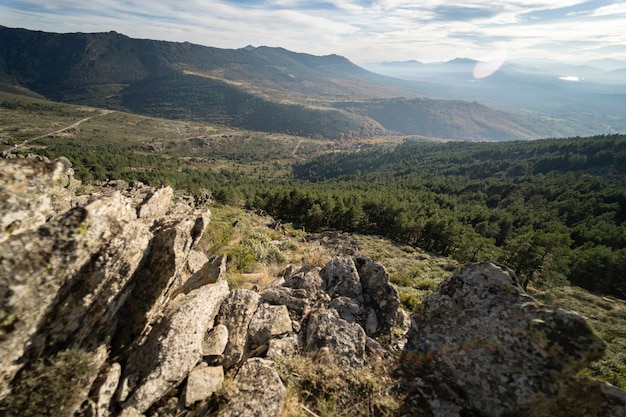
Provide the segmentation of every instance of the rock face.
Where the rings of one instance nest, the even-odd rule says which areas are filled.
[[[413,316],[414,324],[409,333],[408,349],[414,352],[415,365],[423,367],[434,390],[434,395],[426,399],[438,407],[447,402],[447,414],[452,415],[475,415],[492,416],[515,415],[538,415],[536,410],[546,409],[557,401],[565,385],[571,382],[575,375],[590,362],[602,356],[605,345],[592,331],[582,317],[572,312],[548,309],[524,293],[513,272],[504,267],[489,263],[480,263],[465,266],[438,287],[435,292],[425,299]]]
[[[523,292],[510,270],[490,263],[467,265],[437,288],[410,318],[399,306],[399,298],[383,266],[358,254],[356,243],[322,268],[303,269],[293,266],[262,292],[230,288],[221,278],[226,268],[226,256],[209,259],[196,246],[211,219],[208,209],[195,207],[191,197],[178,197],[169,187],[157,189],[140,184],[113,180],[94,188],[90,196],[76,196],[70,162],[64,159],[50,162],[42,158],[0,159],[0,409],[8,415],[22,415],[22,409],[6,408],[12,395],[29,398],[30,392],[15,392],[32,369],[61,353],[79,351],[92,360],[68,404],[50,404],[50,414],[79,417],[205,415],[236,416],[280,416],[287,394],[274,362],[295,355],[324,350],[341,357],[344,366],[359,368],[391,356],[390,351],[406,348],[403,360],[412,373],[402,397],[417,405],[415,415],[442,416],[625,416],[626,394],[611,386],[573,377],[588,363],[601,356],[604,346],[578,314],[544,307]]]
[[[51,163],[43,158],[34,159],[14,158],[12,159],[0,159],[0,234],[0,242],[4,241],[13,235],[19,234],[29,230],[35,230],[46,222],[52,215],[68,210],[71,206],[74,192],[81,183],[74,179],[71,164],[67,159],[61,158]]]
[[[141,412],[145,412],[152,404],[164,396],[167,391],[181,383],[202,358],[202,343],[207,332],[213,325],[213,321],[223,300],[227,297],[229,291],[226,282],[222,282],[205,286],[186,295],[180,295],[168,305],[165,318],[150,333],[146,344],[136,347],[126,365],[125,378],[139,381],[137,388],[125,402],[123,407],[132,407]]]

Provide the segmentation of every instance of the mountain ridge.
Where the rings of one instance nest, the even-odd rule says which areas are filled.
[[[413,99],[424,98],[423,84],[393,78],[371,72],[336,54],[318,56],[265,46],[235,49],[223,49],[193,44],[131,38],[116,32],[60,34],[0,27],[0,81],[8,91],[23,88],[52,100],[133,112],[146,115],[187,120],[203,121],[232,127],[331,139],[349,138],[354,139],[387,135],[441,136],[445,139],[464,140],[506,140],[568,135],[555,126],[538,119],[529,123],[510,113],[493,111],[486,107],[479,109],[471,102],[423,101],[404,102],[401,113],[408,122],[403,124],[381,122],[394,117],[393,113],[377,118],[356,110],[346,103],[384,100]],[[425,126],[421,114],[437,112],[431,123],[444,123],[449,127],[433,129]],[[470,131],[464,130],[467,125],[481,126]],[[427,107],[415,112],[416,103]],[[461,60],[461,66],[468,65],[466,60]],[[467,117],[476,118],[469,123]]]

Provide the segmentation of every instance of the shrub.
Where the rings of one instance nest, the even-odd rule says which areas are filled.
[[[394,272],[390,273],[390,281],[394,284],[399,285],[397,286],[411,287],[415,284],[412,278],[407,272],[401,271],[396,271],[398,272]]]
[[[400,296],[400,300],[402,308],[403,307],[410,312],[413,312],[420,303],[420,301],[415,295],[409,294],[405,294],[401,293]]]
[[[13,394],[4,400],[4,404],[0,405],[7,417],[50,416],[59,416],[70,415],[80,398],[81,392],[90,385],[92,377],[97,370],[89,353],[75,349],[70,349],[59,353],[50,360],[40,360],[31,367],[23,372],[13,388]]]

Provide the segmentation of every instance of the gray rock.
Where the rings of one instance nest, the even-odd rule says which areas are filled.
[[[286,287],[270,287],[261,292],[261,297],[267,302],[276,305],[284,305],[299,316],[305,316],[310,310],[310,302],[307,296],[306,290],[302,289],[294,289]]]
[[[248,331],[248,337],[252,347],[257,347],[267,342],[273,337],[292,332],[291,319],[287,307],[283,305],[277,306],[266,304],[261,304],[258,308],[249,324]]]
[[[118,238],[118,233],[132,233],[132,227],[125,228],[126,224],[135,219],[135,214],[125,198],[118,193],[95,201],[84,207],[73,209],[64,215],[53,219],[38,230],[27,232],[14,236],[0,244],[0,298],[1,314],[13,321],[8,332],[0,340],[0,397],[7,393],[8,382],[22,365],[17,363],[25,352],[26,342],[32,339],[36,346],[30,346],[34,352],[42,351],[41,341],[45,341],[49,333],[42,324],[46,312],[53,310],[55,301],[65,298],[58,295],[64,285],[80,281],[82,267],[99,262],[98,258],[108,256],[102,248],[108,248],[113,240],[122,241],[128,236]],[[94,311],[108,310],[109,306],[89,294],[87,298],[70,302],[68,313],[75,309],[76,313],[67,317],[67,323],[60,323],[63,338],[73,331],[79,331],[82,312],[95,304]],[[107,280],[102,284],[92,279],[90,286],[100,289],[108,302],[117,296],[106,289],[108,285],[118,285]],[[131,256],[135,248],[131,248],[128,261],[131,270],[141,257],[141,248]],[[109,278],[113,278],[121,263],[112,267]],[[88,319],[87,328],[103,317]],[[140,243],[146,234],[137,229]]]
[[[266,355],[268,359],[276,360],[282,357],[291,356],[298,353],[299,349],[298,338],[294,333],[285,337],[271,339],[269,342],[269,347]]]
[[[124,404],[124,408],[132,407],[141,412],[145,412],[153,403],[159,399],[171,388],[179,384],[202,358],[202,342],[208,328],[212,325],[221,303],[228,296],[229,290],[225,281],[203,287],[186,295],[181,295],[171,303],[162,322],[154,328],[145,344],[137,348],[130,356],[124,374],[125,379],[138,377],[138,385],[130,397]]]
[[[144,417],[144,414],[135,409],[131,407],[125,409],[121,411],[118,417]]]
[[[156,218],[162,216],[166,213],[172,202],[173,190],[171,187],[167,186],[159,189],[155,191],[144,200],[137,208],[137,213],[139,218]]]
[[[203,401],[209,398],[217,391],[221,389],[224,378],[223,368],[221,366],[213,367],[209,367],[204,364],[202,364],[191,371],[188,377],[185,392],[185,403],[186,407],[191,407],[196,401]]]
[[[121,375],[121,367],[119,363],[113,363],[108,369],[102,383],[98,389],[96,415],[98,417],[109,417],[111,414],[111,406],[113,397],[117,389]]]
[[[329,303],[328,308],[334,309],[338,312],[340,317],[345,320],[349,322],[356,322],[360,321],[362,316],[363,312],[362,306],[352,299],[347,297],[336,297]]]
[[[305,290],[309,300],[314,301],[319,298],[319,294],[322,289],[323,283],[323,279],[321,275],[321,268],[315,268],[305,272],[301,272],[290,276],[288,280],[286,280],[286,286],[295,289]]]
[[[248,347],[248,327],[260,303],[260,296],[256,292],[245,289],[238,289],[231,292],[229,296],[221,306],[220,313],[217,319],[217,323],[225,325],[228,330],[228,343],[224,351],[224,356],[223,365],[226,370],[241,361]]]
[[[286,395],[286,389],[274,367],[272,361],[259,358],[251,358],[246,361],[239,370],[234,380],[235,392],[233,396],[225,407],[219,411],[218,416],[223,417],[260,417],[277,417],[281,415]]]
[[[151,227],[154,236],[150,243],[149,250],[143,261],[143,266],[133,278],[132,291],[129,296],[133,303],[126,303],[119,314],[120,318],[115,336],[114,350],[120,349],[124,346],[130,346],[135,342],[143,344],[151,328],[161,316],[163,308],[173,298],[179,294],[184,293],[183,287],[186,267],[189,251],[194,248],[197,241],[202,234],[210,216],[208,212],[194,210],[187,205],[186,209],[179,205],[177,213],[158,219]]]
[[[4,241],[13,235],[35,230],[45,223],[52,215],[64,212],[71,207],[78,181],[74,180],[70,162],[65,157],[51,162],[46,158],[16,158],[6,159],[0,158],[0,242]]]
[[[202,345],[202,352],[203,356],[218,356],[223,354],[225,349],[228,342],[228,337],[229,333],[227,327],[222,324],[218,324],[209,331],[203,340]]]
[[[383,266],[364,256],[355,257],[355,265],[359,275],[363,293],[364,302],[364,306],[374,312],[375,316],[376,326],[373,318],[367,317],[367,322],[364,328],[369,336],[376,336],[380,334],[390,334],[392,330],[396,317],[397,310],[400,304],[399,296],[396,290],[389,284],[389,275]]]
[[[399,306],[396,313],[395,326],[402,335],[407,334],[411,326],[411,319],[409,314],[402,308]]]
[[[523,415],[535,415],[530,411],[544,409],[558,398],[564,382],[570,380],[590,362],[602,356],[604,342],[594,334],[582,317],[572,312],[551,309],[538,303],[523,292],[512,271],[492,263],[468,264],[441,284],[419,307],[412,317],[415,324],[409,332],[408,349],[419,353],[421,364],[432,380],[432,386],[438,396],[450,398],[451,391],[457,395],[456,403],[462,405],[467,413],[477,410],[484,416]]]
[[[338,312],[333,309],[319,309],[310,313],[307,325],[307,329],[305,351],[315,351],[323,348],[327,348],[332,351],[345,358],[350,364],[359,366],[363,365],[366,339],[366,335],[361,326],[356,323],[350,323],[340,318]]]
[[[186,270],[190,276],[191,276],[200,271],[209,260],[205,254],[201,252],[192,249],[189,253],[186,264]]]
[[[363,304],[363,292],[360,278],[353,260],[350,258],[339,258],[337,257],[330,260],[325,266],[322,272],[324,283],[323,289],[333,298],[341,296],[351,298],[359,304]]]

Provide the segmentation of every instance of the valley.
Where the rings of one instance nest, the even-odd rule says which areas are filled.
[[[88,398],[71,384],[77,381],[89,388],[99,374],[97,369],[85,369],[81,351],[104,368],[132,364],[140,369],[147,338],[161,349],[162,329],[178,333],[175,317],[192,324],[199,321],[178,315],[179,306],[201,293],[221,293],[212,317],[240,320],[238,295],[249,297],[252,305],[282,309],[290,329],[271,341],[311,337],[318,312],[335,310],[352,322],[332,335],[354,331],[369,337],[352,365],[331,349],[314,349],[315,340],[297,348],[299,354],[279,356],[274,367],[288,391],[282,415],[420,415],[415,398],[440,405],[435,391],[443,385],[463,416],[479,412],[449,388],[447,380],[429,369],[433,355],[457,355],[461,365],[477,352],[510,354],[506,363],[483,368],[489,371],[504,369],[530,351],[523,328],[532,330],[534,356],[548,359],[537,370],[561,390],[552,402],[533,398],[549,414],[562,403],[574,408],[581,397],[574,389],[601,392],[597,379],[626,390],[626,118],[622,112],[626,91],[614,88],[621,73],[589,73],[608,77],[578,90],[528,66],[505,65],[502,72],[468,86],[464,75],[475,62],[461,59],[439,64],[386,63],[387,76],[366,70],[338,55],[316,56],[270,47],[222,49],[183,43],[133,39],[115,32],[56,34],[0,27],[0,161],[6,166],[4,194],[14,207],[25,197],[22,170],[47,173],[45,188],[33,174],[31,188],[48,196],[55,214],[25,216],[42,223],[31,227],[26,220],[6,222],[2,237],[12,244],[25,236],[47,242],[33,276],[58,288],[48,294],[50,316],[36,325],[39,342],[28,348],[29,365],[14,381],[25,393],[42,391],[52,368],[71,369],[64,361],[77,360],[76,374],[54,384]],[[213,415],[237,395],[230,385],[247,360],[262,362],[270,343],[255,343],[245,327],[240,357],[227,365],[226,386],[198,403],[187,399],[195,364],[225,363],[224,349],[216,355],[189,353],[191,364],[153,400],[132,397],[126,401],[108,398],[107,411],[137,408],[145,415]],[[460,340],[457,347],[405,350],[405,344],[426,340],[398,323],[411,314],[459,323],[459,333],[484,318],[485,334]],[[336,276],[355,277],[353,272],[326,273],[340,263],[354,263],[357,280],[384,282],[383,289],[359,282],[357,295],[346,282],[329,285]],[[111,288],[111,309],[119,308],[100,329],[100,316],[110,308],[92,293],[82,298],[82,284],[99,291],[99,279]],[[30,254],[22,248],[20,262],[1,254],[7,282],[31,268]],[[4,303],[0,312],[0,340],[17,329],[27,341],[21,322]],[[44,403],[16,394],[0,405],[14,411],[27,407],[36,416]],[[65,324],[63,313],[88,310],[90,334]],[[469,310],[451,310],[469,300],[487,309],[474,320]],[[373,291],[386,292],[396,305],[391,315]],[[168,353],[141,372],[158,374]],[[66,272],[65,247],[78,261]],[[80,332],[85,350],[73,350],[74,336]],[[510,313],[507,302],[513,295],[521,310]],[[567,332],[546,326],[543,318],[567,327]],[[483,269],[467,276],[460,272],[462,266]],[[46,329],[58,321],[61,337]],[[571,360],[581,345],[585,360]],[[98,301],[83,308],[81,299]],[[491,307],[480,304],[489,295]],[[78,378],[84,370],[91,380]]]

